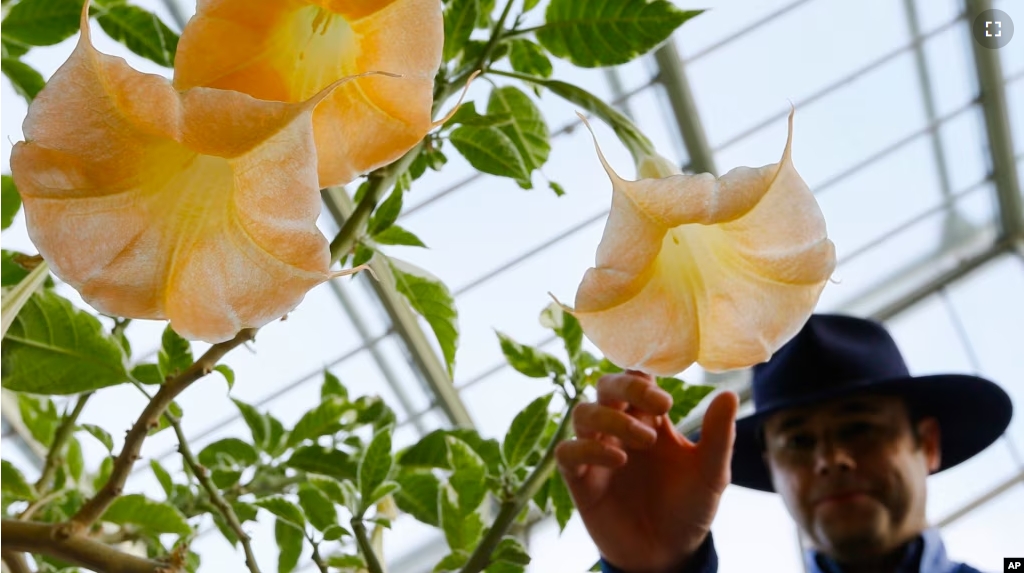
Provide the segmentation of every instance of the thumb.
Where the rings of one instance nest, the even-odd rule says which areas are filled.
[[[736,432],[735,421],[739,404],[738,396],[732,392],[723,392],[714,398],[709,406],[703,419],[702,429],[698,447],[702,472],[710,484],[723,490],[731,478],[730,468]]]

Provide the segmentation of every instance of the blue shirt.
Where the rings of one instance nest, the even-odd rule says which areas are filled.
[[[948,559],[943,542],[937,529],[932,528],[926,530],[906,548],[902,562],[897,570],[898,573],[982,573],[967,564],[953,562]],[[718,559],[710,533],[689,565],[678,573],[718,573]],[[809,551],[804,554],[808,573],[842,573],[841,567],[831,559],[818,552]],[[602,559],[601,566],[603,573],[626,573]]]

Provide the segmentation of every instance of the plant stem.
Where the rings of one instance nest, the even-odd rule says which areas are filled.
[[[491,56],[502,37],[504,30],[504,25],[511,10],[511,8],[515,0],[507,0],[503,10],[482,53],[476,65],[472,71],[483,71],[489,62]]]
[[[367,568],[370,573],[383,573],[383,568],[376,553],[372,548],[364,522],[357,517],[353,517],[350,523],[359,548],[366,562]]]
[[[181,570],[168,563],[143,558],[121,552],[107,545],[83,536],[61,537],[59,530],[63,524],[49,524],[3,519],[2,524],[4,551],[24,552],[51,556],[88,569],[108,573],[168,573]]]
[[[503,502],[493,524],[485,537],[476,548],[459,573],[479,573],[489,566],[491,555],[510,527],[516,517],[540,489],[555,469],[555,451],[558,444],[566,437],[571,422],[572,412],[579,399],[575,396],[568,404],[566,413],[558,427],[542,458],[512,499]]]
[[[332,264],[340,260],[352,251],[359,237],[364,231],[371,214],[385,193],[393,187],[399,176],[407,170],[418,155],[425,144],[422,140],[395,162],[374,171],[368,176],[369,188],[352,213],[344,223],[335,238],[331,241],[330,248]]]
[[[241,543],[246,557],[246,565],[251,573],[261,573],[251,546],[251,539],[243,529],[239,520],[231,505],[227,502],[209,476],[208,470],[198,462],[189,445],[178,418],[165,412],[164,416],[172,426],[179,442],[179,453],[210,497],[212,503],[224,518]]]
[[[257,329],[244,329],[230,340],[213,345],[206,353],[180,374],[164,383],[148,404],[139,418],[128,433],[123,449],[115,462],[110,476],[105,485],[67,522],[60,528],[59,537],[66,538],[90,526],[98,520],[110,505],[122,492],[124,485],[150,430],[158,427],[159,418],[176,397],[193,383],[211,372],[219,360],[232,349],[254,338]]]
[[[311,543],[313,548],[312,559],[315,565],[317,566],[321,573],[330,573],[327,565],[319,551],[319,543],[314,543],[312,539],[309,539]]]
[[[71,413],[63,417],[60,424],[55,433],[54,439],[47,454],[41,475],[35,485],[36,494],[43,495],[49,492],[50,484],[58,467],[63,461],[63,448],[69,437],[73,434],[76,421],[93,392],[89,392],[80,395]]]
[[[52,491],[38,498],[30,504],[22,513],[18,515],[18,519],[24,521],[30,520],[33,515],[40,509],[50,502],[59,497],[65,493],[62,489],[56,491]]]
[[[9,550],[5,548],[0,553],[0,557],[10,573],[32,573],[24,554],[24,553]]]

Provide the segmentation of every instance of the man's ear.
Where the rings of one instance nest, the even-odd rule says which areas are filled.
[[[937,419],[933,417],[927,417],[917,421],[917,434],[919,441],[919,446],[924,452],[929,473],[933,473],[937,471],[941,465],[941,430]]]

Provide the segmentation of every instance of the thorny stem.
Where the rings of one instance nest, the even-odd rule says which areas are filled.
[[[331,260],[332,264],[340,260],[351,252],[357,240],[364,230],[372,212],[386,192],[394,186],[399,176],[409,169],[412,163],[419,154],[425,144],[422,140],[395,162],[374,171],[368,176],[369,188],[352,213],[346,220],[330,245]]]
[[[216,344],[182,373],[164,383],[150,401],[137,421],[129,431],[122,450],[115,462],[111,474],[103,488],[78,511],[60,530],[59,537],[67,537],[89,527],[98,520],[110,505],[121,493],[132,467],[139,456],[142,445],[150,430],[157,427],[160,417],[175,398],[197,380],[210,373],[219,360],[232,349],[254,338],[257,329],[244,329],[230,340]]]
[[[74,432],[76,422],[92,392],[80,395],[73,410],[63,418],[55,433],[54,439],[47,454],[41,475],[35,485],[35,491],[42,496],[49,492],[51,482],[58,468],[63,461],[63,454],[64,446],[68,439]]]
[[[575,397],[569,401],[566,413],[550,442],[541,460],[528,477],[513,498],[503,502],[500,507],[499,512],[487,534],[476,548],[463,567],[460,573],[479,573],[489,566],[491,555],[512,524],[515,518],[540,489],[555,469],[555,450],[559,443],[566,437],[570,424],[572,412],[579,399]]]
[[[241,543],[246,557],[246,565],[251,573],[261,573],[251,546],[251,539],[243,529],[237,516],[230,504],[226,501],[219,490],[210,478],[208,470],[198,462],[189,445],[178,418],[165,412],[164,416],[173,428],[179,442],[179,451],[185,462],[208,494],[214,506],[224,518]]]
[[[368,569],[370,573],[383,573],[383,569],[378,557],[369,540],[368,533],[363,521],[356,516],[350,522],[361,553],[362,553]]]

